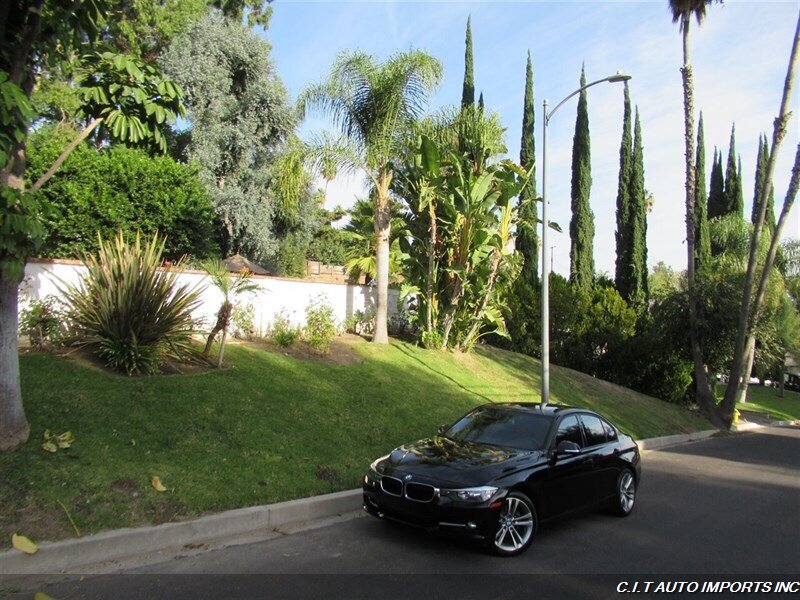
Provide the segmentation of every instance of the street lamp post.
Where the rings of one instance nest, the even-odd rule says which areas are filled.
[[[552,111],[548,111],[548,102],[545,98],[543,105],[543,118],[544,122],[543,133],[542,168],[542,199],[543,203],[542,214],[542,268],[541,321],[541,362],[542,366],[541,381],[541,407],[548,405],[550,393],[549,370],[549,277],[548,264],[550,260],[549,256],[548,235],[549,226],[547,214],[548,199],[547,192],[547,133],[550,120],[555,112],[567,101],[589,87],[605,82],[614,83],[628,81],[632,76],[619,72],[615,74],[588,84],[571,93],[555,106]]]

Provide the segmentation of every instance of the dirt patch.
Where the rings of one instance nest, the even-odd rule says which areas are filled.
[[[303,341],[299,341],[289,347],[283,347],[268,339],[246,340],[233,340],[229,343],[242,345],[284,355],[301,360],[311,360],[335,366],[344,366],[363,363],[364,359],[356,350],[355,346],[366,343],[365,339],[357,335],[351,334],[343,334],[333,340],[328,353],[321,353]]]
[[[108,367],[87,347],[80,347],[76,348],[68,348],[60,350],[54,353],[69,359],[78,364],[103,371],[112,374],[127,377],[127,375]],[[183,363],[175,361],[167,361],[162,366],[158,375],[190,375],[203,373],[218,370],[215,366],[201,361],[187,363]],[[135,377],[146,377],[149,375],[143,374],[132,376]]]
[[[110,486],[112,490],[136,497],[139,492],[139,487],[135,479],[131,477],[125,477],[114,480]]]

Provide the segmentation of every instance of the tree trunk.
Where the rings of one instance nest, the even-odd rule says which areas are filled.
[[[746,361],[747,367],[743,377],[741,378],[736,403],[746,403],[749,381],[754,361],[755,345],[756,339],[751,335],[747,340],[746,354],[747,358]]]
[[[759,210],[751,238],[746,275],[743,290],[732,366],[729,378],[730,383],[741,379],[745,366],[746,339],[755,325],[756,318],[760,311],[766,286],[765,282],[774,261],[774,255],[771,251],[764,264],[759,279],[759,292],[762,292],[751,305],[758,264],[758,249],[765,219],[767,200],[773,185],[774,172],[778,151],[787,132],[788,122],[791,116],[791,98],[798,61],[798,46],[800,46],[800,16],[799,16],[787,71],[779,113],[774,122],[773,139],[766,170],[758,195]],[[732,421],[737,388],[729,385],[721,406],[722,416],[728,424]],[[770,250],[776,249],[780,233],[777,227],[770,245]]]
[[[426,297],[426,325],[429,332],[433,330],[433,323],[432,310],[435,268],[435,250],[437,235],[437,224],[435,210],[435,205],[432,198],[428,202],[430,225],[429,229],[430,233],[428,251],[428,267]]]
[[[785,371],[785,355],[783,361],[780,368],[780,377],[778,390],[778,394],[777,394],[779,398],[784,398],[785,394],[785,376],[786,378]]]
[[[388,344],[388,296],[391,207],[389,195],[389,187],[392,178],[387,172],[381,172],[378,177],[378,185],[375,210],[374,229],[376,236],[376,288],[377,296],[376,303],[375,326],[372,339],[372,343]]]
[[[690,61],[689,28],[690,20],[688,14],[684,14],[682,23],[683,41],[683,66],[681,70],[684,96],[684,106],[686,189],[687,278],[690,330],[690,346],[694,369],[696,400],[703,414],[716,426],[725,425],[718,417],[714,396],[711,390],[704,362],[702,349],[699,338],[695,275],[695,260],[694,217],[696,180],[695,182],[693,91],[693,76]]]
[[[464,350],[468,349],[472,342],[473,337],[477,336],[479,328],[483,321],[483,317],[487,309],[488,305],[499,268],[502,256],[502,251],[495,249],[492,261],[490,275],[488,281],[488,285],[483,297],[481,305],[474,317],[474,321],[469,331],[462,344],[460,349]]]
[[[229,301],[225,300],[218,311],[217,320],[214,327],[210,333],[207,339],[206,345],[203,352],[204,357],[208,358],[214,341],[219,331],[226,332],[232,313],[233,306]]]
[[[26,442],[29,435],[29,427],[24,411],[20,389],[18,352],[17,345],[18,310],[18,279],[9,277],[5,271],[0,270],[0,452],[14,450]]]
[[[221,368],[223,363],[223,359],[226,339],[227,337],[227,328],[224,328],[222,332],[222,336],[220,344],[220,347],[217,360],[217,368]]]

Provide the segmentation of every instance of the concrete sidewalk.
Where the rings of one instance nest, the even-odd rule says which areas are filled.
[[[0,553],[0,575],[108,572],[120,568],[122,562],[144,564],[162,561],[172,556],[203,552],[209,549],[249,543],[324,525],[328,523],[358,517],[361,513],[361,489],[356,489],[267,505],[233,510],[182,522],[167,523],[155,526],[114,530],[79,538],[50,543],[40,543],[37,554],[29,555],[13,550]],[[709,438],[718,430],[697,432],[645,439],[638,442],[641,450],[654,450]]]

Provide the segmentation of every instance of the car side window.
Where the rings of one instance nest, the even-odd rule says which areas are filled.
[[[607,422],[605,421],[601,421],[605,429],[608,441],[617,441],[618,437],[616,429]]]
[[[581,420],[583,424],[588,447],[594,446],[606,443],[607,439],[606,432],[602,422],[599,418],[591,415],[581,415]]]
[[[576,416],[568,416],[561,420],[558,428],[555,441],[556,446],[562,441],[571,441],[576,443],[579,447],[584,447],[584,445],[581,433],[580,424]]]

